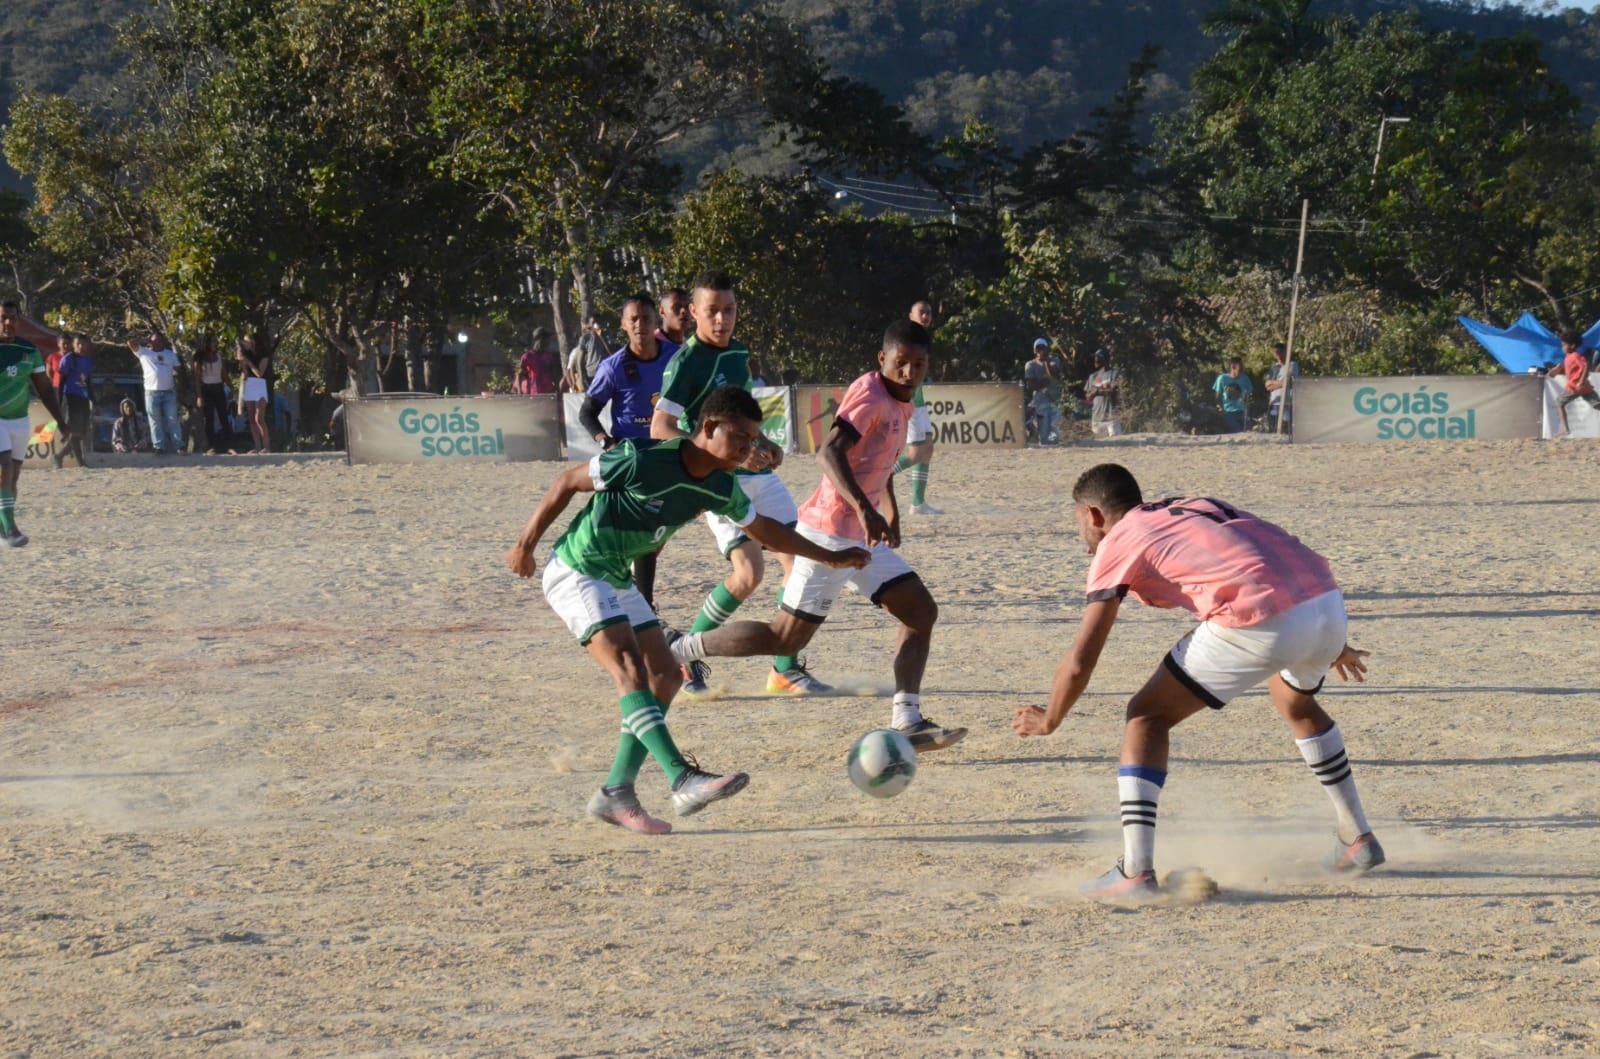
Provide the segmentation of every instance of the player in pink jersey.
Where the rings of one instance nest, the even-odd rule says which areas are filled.
[[[1108,900],[1148,900],[1159,894],[1153,863],[1157,804],[1167,773],[1171,728],[1205,707],[1220,709],[1232,698],[1265,680],[1274,708],[1290,725],[1302,755],[1334,803],[1339,841],[1325,864],[1337,872],[1365,872],[1386,859],[1366,820],[1337,725],[1314,698],[1330,667],[1343,679],[1364,680],[1366,652],[1349,647],[1343,598],[1325,559],[1276,525],[1214,499],[1193,498],[1144,503],[1138,482],[1122,465],[1102,464],[1084,472],[1073,490],[1078,531],[1091,556],[1086,606],[1076,639],[1058,667],[1049,706],[1019,708],[1012,725],[1020,737],[1051,735],[1086,689],[1126,594],[1154,607],[1187,609],[1202,619],[1197,628],[1181,639],[1128,704],[1118,778],[1125,854],[1109,872],[1084,887],[1085,895]]]
[[[900,517],[890,478],[912,413],[910,397],[926,374],[931,343],[929,331],[909,318],[892,323],[884,335],[878,370],[859,377],[845,393],[820,456],[825,479],[800,509],[796,533],[812,542],[850,541],[845,547],[867,545],[872,557],[867,567],[838,574],[826,566],[798,557],[783,590],[781,612],[771,623],[733,622],[714,630],[686,635],[672,643],[673,656],[682,664],[707,657],[797,653],[809,642],[846,586],[866,596],[900,622],[898,649],[894,660],[895,690],[891,725],[905,734],[919,753],[949,747],[966,735],[965,728],[944,728],[921,715],[920,691],[938,608],[921,579],[895,550],[900,541]]]

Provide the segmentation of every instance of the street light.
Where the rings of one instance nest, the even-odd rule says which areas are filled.
[[[1381,117],[1372,171],[1372,179],[1374,183],[1377,175],[1385,133],[1388,126],[1392,124],[1401,125],[1409,123],[1412,119],[1408,117],[1385,116]]]

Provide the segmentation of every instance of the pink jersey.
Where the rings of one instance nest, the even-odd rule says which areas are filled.
[[[847,388],[834,420],[847,422],[861,437],[848,451],[848,465],[855,480],[872,503],[881,510],[889,479],[904,444],[906,429],[912,410],[911,403],[900,401],[888,392],[879,373],[875,371],[859,377]],[[799,510],[800,522],[833,536],[864,541],[865,532],[853,509],[825,476],[822,482]]]
[[[1144,604],[1164,608],[1181,607],[1223,627],[1250,628],[1305,601],[1339,588],[1325,559],[1276,525],[1212,499],[1186,498],[1147,503],[1127,512],[1100,543],[1091,562],[1087,584],[1087,601],[1094,602],[1131,593]]]

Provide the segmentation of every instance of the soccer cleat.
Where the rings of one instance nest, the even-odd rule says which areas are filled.
[[[905,735],[919,754],[952,746],[964,738],[968,730],[964,728],[945,728],[925,718],[913,724],[900,726],[895,729]]]
[[[943,509],[939,509],[925,502],[924,503],[913,505],[910,510],[913,515],[935,516],[944,514]]]
[[[26,546],[29,542],[29,538],[19,530],[14,529],[8,534],[0,535],[0,543],[11,548],[18,548]]]
[[[673,785],[672,796],[676,813],[680,817],[694,814],[713,802],[730,797],[745,788],[749,781],[748,775],[743,773],[717,775],[702,770],[690,759],[690,766]]]
[[[693,698],[707,695],[710,691],[708,680],[710,667],[702,661],[697,660],[680,665],[683,678],[681,693]]]
[[[794,667],[780,673],[774,669],[769,669],[766,691],[770,694],[783,694],[793,696],[824,695],[831,694],[835,689],[810,675],[805,666],[804,659],[799,659]]]
[[[588,814],[599,820],[642,834],[656,835],[671,833],[671,823],[650,817],[639,803],[632,783],[608,787],[604,786],[591,798],[587,808]]]
[[[1137,904],[1148,903],[1160,897],[1160,891],[1154,870],[1145,870],[1128,877],[1123,868],[1123,862],[1120,857],[1114,867],[1093,881],[1084,883],[1079,890],[1085,896],[1095,900],[1116,903]]]
[[[1358,837],[1348,845],[1336,837],[1336,845],[1324,860],[1324,866],[1330,871],[1338,873],[1363,873],[1386,862],[1385,852],[1373,833],[1369,832]]]

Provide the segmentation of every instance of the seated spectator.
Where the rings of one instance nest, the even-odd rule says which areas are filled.
[[[151,445],[149,428],[144,415],[137,411],[131,398],[123,398],[120,407],[120,416],[113,425],[112,442],[115,451],[125,453],[150,451]]]

